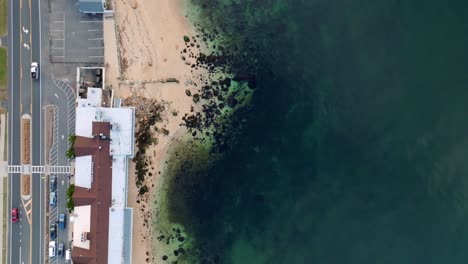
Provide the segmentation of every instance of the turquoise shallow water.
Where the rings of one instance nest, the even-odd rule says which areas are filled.
[[[236,65],[240,71],[255,69],[256,87],[251,109],[238,114],[244,125],[236,142],[212,168],[200,171],[178,190],[186,194],[172,209],[183,209],[183,213],[174,212],[173,219],[185,225],[197,242],[199,263],[412,263],[468,263],[468,124],[468,4],[464,1],[428,1],[246,0],[193,0],[194,4],[202,6],[202,13],[211,22],[201,26],[215,28],[232,39],[231,45],[256,60],[255,65]]]

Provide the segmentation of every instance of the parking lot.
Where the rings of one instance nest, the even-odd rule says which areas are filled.
[[[75,63],[98,64],[104,64],[103,27],[103,20],[101,15],[90,16],[76,12],[70,13],[51,13],[50,18],[49,40],[50,54],[50,61],[53,63]]]

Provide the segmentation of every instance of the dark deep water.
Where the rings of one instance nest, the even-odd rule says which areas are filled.
[[[292,0],[191,0],[196,4],[204,6],[203,13],[212,20],[212,25],[225,25],[224,31],[241,50],[257,60],[257,86],[250,111],[238,113],[247,120],[241,135],[230,151],[209,170],[203,180],[192,185],[182,218],[178,219],[195,234],[204,263],[312,263],[316,264],[371,263],[407,264],[422,263],[468,263],[468,2],[460,0],[450,1]]]

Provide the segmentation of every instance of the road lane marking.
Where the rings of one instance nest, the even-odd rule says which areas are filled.
[[[29,251],[30,255],[29,253],[30,258],[29,259],[29,263],[32,263],[32,239],[33,241],[32,235],[32,231],[33,227],[32,222],[32,214],[31,217],[31,221],[29,221],[30,228],[29,231],[30,229],[29,245]],[[31,196],[31,201],[33,200]],[[32,209],[32,205],[31,203],[31,207]],[[32,174],[31,175],[32,177]]]

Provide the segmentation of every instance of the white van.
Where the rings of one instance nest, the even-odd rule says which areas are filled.
[[[65,257],[66,263],[70,263],[71,257],[71,253],[69,249],[68,248],[65,252]]]
[[[54,257],[56,254],[56,242],[54,241],[50,241],[49,244],[49,257]]]

